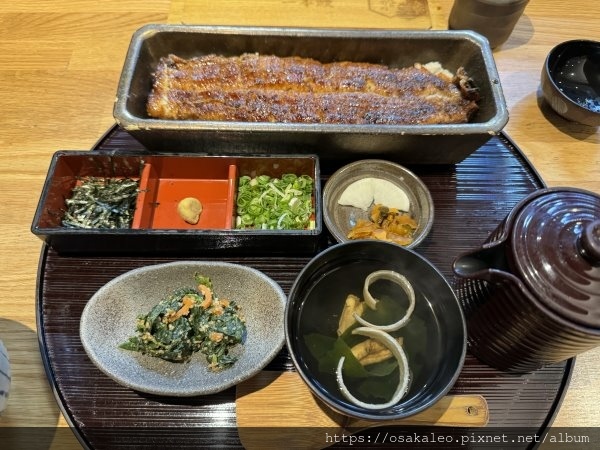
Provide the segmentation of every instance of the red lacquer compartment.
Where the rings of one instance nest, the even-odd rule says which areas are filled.
[[[140,182],[140,188],[131,229],[232,229],[234,199],[237,174],[237,167],[230,159],[215,157],[192,158],[183,156],[181,157],[149,157],[144,165]],[[201,201],[202,209],[198,222],[194,224],[186,222],[177,212],[178,203],[189,196]]]
[[[67,151],[60,151],[55,154],[52,160],[34,220],[34,234],[38,230],[51,230],[64,228],[63,222],[65,218],[66,200],[72,198],[75,187],[82,184],[83,180],[91,178],[108,179],[130,179],[138,182],[143,164],[143,157],[136,155],[126,155],[117,157],[110,155],[98,155],[91,152]],[[85,231],[85,228],[79,228],[78,231]]]
[[[320,205],[317,200],[317,196],[320,196],[319,175],[318,163],[315,157],[281,157],[273,156],[271,157],[258,157],[254,158],[250,157],[236,159],[238,172],[237,175],[235,197],[237,199],[237,189],[239,186],[239,177],[247,176],[253,178],[265,175],[271,178],[281,179],[285,174],[293,174],[297,176],[309,176],[313,181],[313,190],[312,194],[313,212],[311,219],[314,227],[308,227],[303,230],[308,231],[317,226],[317,218],[321,216]],[[233,227],[236,227],[237,214],[238,210],[234,209],[234,218]],[[277,231],[282,232],[291,231],[293,230],[262,230],[266,232],[272,232]],[[259,229],[250,227],[241,229],[249,230],[254,232]]]

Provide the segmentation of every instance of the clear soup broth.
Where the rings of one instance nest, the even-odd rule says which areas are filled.
[[[380,262],[363,261],[347,264],[341,269],[333,269],[315,283],[307,293],[296,324],[298,340],[302,355],[307,355],[301,362],[322,387],[343,402],[349,404],[340,392],[336,379],[335,370],[340,354],[338,350],[345,345],[349,347],[366,339],[365,336],[344,333],[341,338],[344,342],[340,344],[337,334],[338,324],[347,296],[352,293],[364,301],[362,293],[365,277],[377,270],[396,270],[392,263],[384,265]],[[403,401],[409,401],[423,386],[427,386],[435,377],[442,358],[443,349],[441,327],[428,299],[411,279],[416,297],[414,313],[408,323],[397,331],[388,333],[394,337],[402,337],[404,350],[409,363],[410,385]],[[399,369],[395,357],[364,367],[370,376],[360,373],[353,374],[351,370],[344,370],[344,381],[349,390],[360,400],[371,403],[384,403],[391,398],[399,382]],[[405,292],[399,285],[387,280],[379,280],[370,285],[370,293],[379,300],[376,310],[366,309],[362,317],[372,323],[382,325],[393,323],[405,315],[409,303]]]

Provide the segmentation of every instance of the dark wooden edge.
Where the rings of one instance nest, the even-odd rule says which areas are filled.
[[[497,135],[501,140],[505,141],[523,162],[531,173],[537,179],[540,184],[542,188],[548,187],[537,170],[535,168],[527,157],[522,151],[514,142],[510,137],[503,132],[502,132]],[[108,132],[106,136],[108,138]]]
[[[72,432],[84,449],[88,450],[92,450],[92,448],[83,435],[78,429],[74,423],[71,415],[65,407],[65,402],[63,396],[58,388],[50,360],[47,351],[46,340],[44,331],[44,327],[42,305],[42,282],[44,269],[48,253],[48,246],[43,242],[39,259],[36,286],[36,326],[41,357],[46,375],[52,391],[60,411]]]
[[[569,385],[571,380],[576,357],[567,361],[560,388],[547,417],[545,421],[540,428],[540,435],[546,434],[553,423],[565,397]],[[541,439],[539,442],[534,443],[529,447],[532,449],[537,449],[542,443]]]

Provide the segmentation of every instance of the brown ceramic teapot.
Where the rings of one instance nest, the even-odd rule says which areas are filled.
[[[525,372],[568,359],[580,353],[600,345],[600,196],[588,191],[571,188],[549,188],[536,191],[520,201],[481,247],[461,255],[454,261],[453,268],[459,279],[457,294],[462,302],[467,320],[469,350],[479,359],[499,369],[514,372]]]

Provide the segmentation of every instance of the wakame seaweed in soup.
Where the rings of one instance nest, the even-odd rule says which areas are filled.
[[[353,335],[351,331],[359,325],[355,324],[340,336],[335,333],[347,294],[353,294],[361,298],[363,289],[363,281],[372,271],[396,269],[392,263],[383,267],[378,263],[362,260],[330,271],[310,289],[302,306],[297,332],[301,338],[299,344],[303,349],[301,353],[308,356],[303,360],[308,372],[340,400],[346,402],[340,391],[336,377],[336,367],[341,356],[345,356],[344,370],[344,380],[349,390],[360,400],[370,403],[380,403],[389,400],[398,385],[399,369],[397,361],[393,358],[365,366],[356,359],[351,350],[353,346],[364,340],[365,336]],[[437,321],[426,297],[417,289],[416,294],[415,309],[407,325],[389,334],[395,339],[400,339],[408,360],[410,380],[407,399],[414,395],[411,386],[422,386],[431,383],[442,363],[442,344]],[[388,281],[382,280],[373,284],[370,289],[374,297],[380,299],[375,310],[366,309],[363,317],[370,322],[381,325],[391,323],[405,315],[407,302],[405,298],[406,294],[396,285]]]
[[[234,346],[242,343],[245,337],[246,327],[238,306],[235,301],[216,297],[210,278],[195,273],[196,288],[180,288],[154,306],[149,313],[138,317],[136,325],[137,335],[130,338],[119,347],[124,349],[136,351],[173,362],[187,362],[196,351],[204,354],[211,370],[218,371],[231,366],[238,359],[228,351]]]

